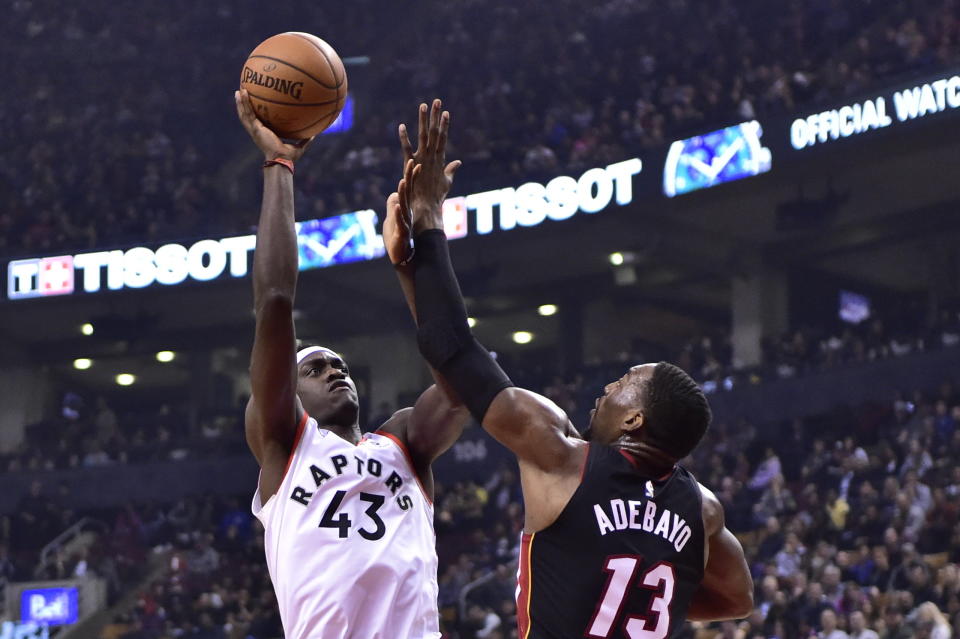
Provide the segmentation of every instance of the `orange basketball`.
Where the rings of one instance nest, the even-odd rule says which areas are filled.
[[[344,105],[347,94],[347,81],[344,66],[336,51],[322,39],[308,33],[288,32],[270,37],[255,48],[244,64],[241,75],[241,87],[248,91],[252,105],[259,119],[279,136],[291,139],[308,138],[321,132],[336,120]]]

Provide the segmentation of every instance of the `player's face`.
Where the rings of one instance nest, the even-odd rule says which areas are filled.
[[[355,421],[358,410],[358,397],[355,384],[349,374],[349,370],[344,360],[334,352],[329,350],[322,350],[308,356],[298,365],[298,394],[306,412],[320,423],[328,422],[343,423]]]
[[[627,425],[637,414],[643,412],[643,388],[652,375],[655,364],[645,364],[632,367],[623,377],[605,386],[603,395],[596,400],[595,407],[591,412],[590,428],[592,441],[605,444],[609,444],[617,440],[623,433]]]

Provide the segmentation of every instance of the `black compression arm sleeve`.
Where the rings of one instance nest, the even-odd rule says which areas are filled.
[[[451,264],[446,237],[442,229],[424,231],[415,238],[414,278],[418,328],[417,336],[420,352],[430,365],[444,377],[477,420],[481,422],[490,404],[499,392],[513,384],[489,353],[474,338],[467,323],[467,316],[459,286]]]

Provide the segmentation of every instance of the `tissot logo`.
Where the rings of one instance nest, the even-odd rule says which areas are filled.
[[[189,281],[205,282],[228,276],[246,277],[256,240],[254,235],[218,239],[203,239],[188,245],[173,243],[154,248],[141,247],[84,253],[68,256],[15,260],[8,264],[8,299],[13,300],[74,293],[74,279],[77,292],[94,293],[104,290],[138,289],[158,285],[174,286]],[[446,233],[451,240],[473,234],[484,235],[493,232],[496,225],[503,232],[522,227],[534,227],[550,221],[563,221],[579,213],[593,215],[612,205],[625,206],[634,200],[634,178],[643,171],[640,158],[631,159],[587,170],[578,177],[558,176],[543,184],[535,182],[447,199],[442,208]],[[379,258],[384,252],[377,213],[368,209],[317,220],[309,220],[296,225],[300,270],[304,270]]]
[[[8,270],[8,298],[13,299],[70,294],[74,292],[74,265],[72,256],[59,256],[37,259],[18,260],[10,263]]]
[[[548,220],[560,221],[565,220],[580,212],[587,214],[595,214],[605,209],[614,201],[619,207],[633,202],[633,178],[642,171],[642,161],[638,158],[632,158],[605,167],[588,169],[578,179],[571,176],[558,176],[546,183],[528,182],[515,188],[511,187],[467,195],[464,202],[467,209],[475,211],[475,231],[480,235],[494,231],[494,208],[498,211],[500,231],[508,231],[518,227],[534,227]],[[450,209],[447,215],[456,215],[455,209]]]
[[[254,234],[220,239],[203,239],[188,245],[172,243],[153,248],[138,246],[122,250],[99,251],[66,256],[13,260],[8,265],[8,298],[12,300],[72,294],[76,292],[95,293],[105,290],[139,289],[157,285],[175,286],[188,281],[205,282],[229,276],[234,278],[245,277],[249,271],[250,257],[257,241]],[[383,252],[382,238],[377,232],[377,214],[371,210],[362,210],[319,220],[309,220],[297,225],[297,236],[300,271],[379,257]]]
[[[259,72],[245,65],[243,72],[243,83],[250,83],[288,95],[298,100],[301,99],[304,82],[300,81],[293,81],[273,76]],[[270,65],[270,63],[264,67],[265,72]],[[273,68],[277,67],[274,63]]]

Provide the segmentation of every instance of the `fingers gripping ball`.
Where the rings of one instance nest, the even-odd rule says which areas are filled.
[[[287,32],[270,37],[255,48],[246,61],[241,72],[241,87],[247,90],[257,117],[280,137],[292,139],[305,139],[320,133],[336,120],[345,103],[348,85],[344,66],[336,51],[322,39],[310,34],[298,32]]]

